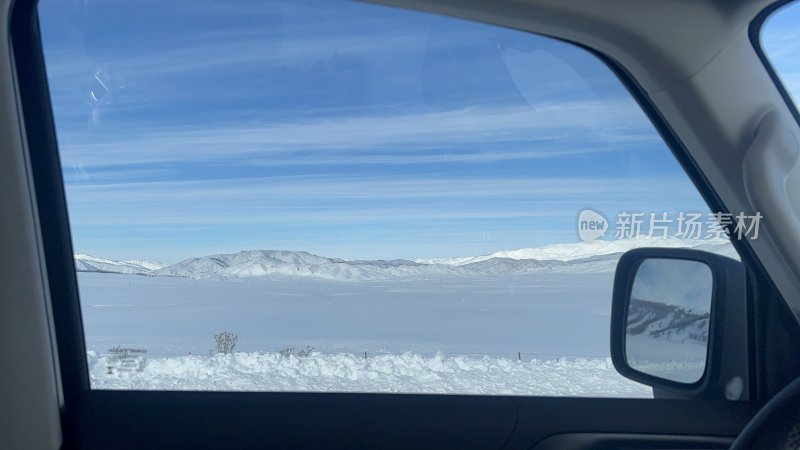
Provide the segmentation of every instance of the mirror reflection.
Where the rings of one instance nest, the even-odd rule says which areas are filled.
[[[702,262],[691,260],[669,259],[654,259],[645,259],[636,272],[628,306],[626,338],[626,355],[629,365],[640,372],[683,383],[697,382],[702,378],[705,368],[708,343],[713,280],[710,268]]]

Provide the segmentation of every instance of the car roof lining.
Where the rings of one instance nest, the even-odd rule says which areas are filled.
[[[691,1],[651,0],[646,2],[626,0],[403,0],[368,0],[369,2],[447,15],[536,33],[572,42],[592,49],[616,61],[633,73],[645,91],[652,92],[666,89],[694,75],[718,54],[736,34],[747,28],[760,11],[770,5],[771,1]]]

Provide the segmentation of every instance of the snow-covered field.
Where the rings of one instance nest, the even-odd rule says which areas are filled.
[[[267,391],[282,391],[420,393],[511,395],[649,397],[653,395],[650,388],[627,380],[619,376],[608,359],[517,360],[485,356],[446,356],[440,354],[425,356],[409,352],[401,354],[379,354],[366,358],[362,355],[313,353],[306,357],[282,356],[277,353],[242,353],[208,356],[188,356],[148,359],[131,370],[119,370],[117,360],[90,352],[89,359],[93,388],[105,389]]]
[[[94,388],[397,392],[613,396],[651,396],[650,389],[624,379],[609,365],[609,321],[613,272],[621,245],[600,249],[577,246],[532,250],[485,258],[445,261],[347,261],[320,257],[303,252],[259,251],[195,258],[171,266],[141,261],[118,262],[83,255],[77,256],[82,309]],[[224,331],[235,333],[239,339],[233,355],[209,355],[215,347],[214,335]],[[113,349],[130,349],[137,358],[121,362]],[[701,243],[703,247],[725,252],[724,245]],[[296,356],[299,349],[313,348],[311,356]],[[553,258],[540,261],[530,255]]]

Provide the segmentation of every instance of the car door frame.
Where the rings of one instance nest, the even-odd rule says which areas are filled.
[[[31,165],[43,250],[54,320],[64,404],[61,413],[64,448],[104,449],[145,448],[202,448],[337,447],[428,448],[530,448],[533,444],[554,436],[582,436],[583,442],[600,443],[612,432],[616,438],[641,438],[669,446],[673,437],[693,437],[710,446],[733,438],[752,416],[767,392],[754,386],[753,401],[747,402],[590,398],[386,394],[94,391],[90,387],[65,194],[39,33],[35,1],[17,0],[14,4],[10,24],[21,111]],[[611,59],[597,55],[612,68],[646,112],[711,207],[722,212],[726,210],[666,122],[630,75]],[[754,315],[758,316],[758,297],[774,306],[780,299],[757,261],[749,259]],[[774,314],[785,318],[779,307]]]

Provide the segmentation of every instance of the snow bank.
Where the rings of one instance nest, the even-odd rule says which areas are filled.
[[[294,391],[461,394],[618,397],[652,397],[652,389],[621,377],[615,370],[608,359],[568,359],[520,361],[513,359],[484,356],[424,356],[416,353],[388,354],[369,356],[342,353],[332,354],[313,353],[307,357],[283,356],[277,353],[238,353],[227,355],[162,357],[123,363],[111,356],[100,356],[94,352],[89,352],[91,385],[95,389],[248,391]]]

